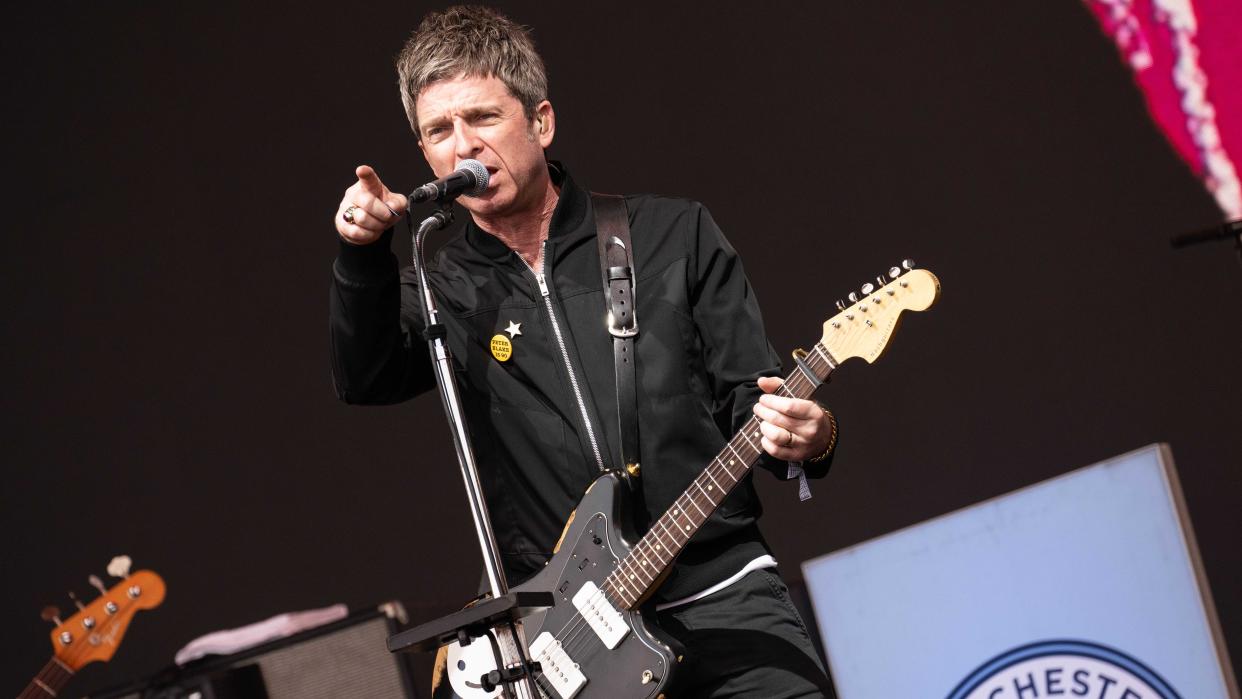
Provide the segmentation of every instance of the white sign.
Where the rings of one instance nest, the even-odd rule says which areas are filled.
[[[947,699],[1230,699],[1238,695],[1167,446],[1154,445],[804,563],[803,569],[835,683],[842,699],[881,697],[943,697]]]

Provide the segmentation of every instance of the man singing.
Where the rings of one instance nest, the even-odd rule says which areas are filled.
[[[452,354],[488,504],[509,582],[516,585],[544,567],[576,502],[599,473],[623,466],[612,339],[607,333],[594,208],[588,190],[574,181],[565,165],[545,158],[557,130],[543,66],[527,30],[488,8],[456,7],[426,16],[397,59],[402,100],[423,155],[436,176],[448,175],[466,158],[482,162],[490,176],[485,192],[457,200],[470,214],[462,231],[443,246],[428,267]],[[634,341],[641,486],[648,512],[663,513],[753,413],[762,419],[761,465],[781,478],[826,474],[836,437],[832,415],[815,402],[774,395],[781,383],[779,360],[766,339],[759,307],[737,255],[702,205],[673,197],[626,196],[641,334]],[[762,508],[747,476],[697,532],[652,600],[657,625],[686,647],[669,695],[716,697],[809,697],[832,693],[803,622],[796,612],[757,523]],[[331,333],[334,380],[340,399],[356,405],[401,402],[435,386],[413,271],[400,272],[390,246],[393,226],[406,214],[406,198],[388,189],[374,170],[363,164],[341,201],[334,223],[341,240],[331,291]]]

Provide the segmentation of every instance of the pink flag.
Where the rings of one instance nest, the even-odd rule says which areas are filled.
[[[1202,180],[1228,218],[1242,218],[1242,193],[1235,164],[1242,155],[1242,3],[1237,0],[1085,0],[1134,72],[1152,116],[1181,157]]]

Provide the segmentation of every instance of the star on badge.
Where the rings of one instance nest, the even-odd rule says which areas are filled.
[[[512,338],[522,334],[520,327],[521,323],[511,321],[505,330],[510,336]]]

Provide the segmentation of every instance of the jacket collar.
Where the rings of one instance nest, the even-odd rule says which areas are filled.
[[[570,176],[563,164],[557,161],[548,161],[548,167],[553,183],[560,188],[558,203],[551,219],[548,241],[562,247],[562,243],[572,241],[587,235],[594,235],[593,227],[586,225],[590,206],[588,192],[578,186]],[[480,228],[469,216],[465,226],[465,237],[471,247],[488,258],[499,261],[512,257],[512,252],[506,244]]]

